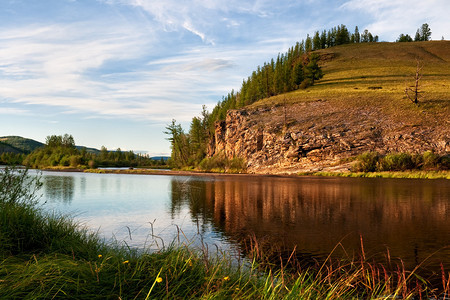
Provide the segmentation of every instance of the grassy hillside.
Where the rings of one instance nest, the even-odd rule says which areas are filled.
[[[335,106],[352,108],[356,106],[369,106],[381,109],[383,113],[392,117],[397,120],[407,122],[432,123],[439,122],[443,126],[450,126],[450,102],[450,41],[429,41],[427,42],[399,43],[367,43],[343,45],[317,51],[321,56],[321,65],[325,76],[312,87],[305,90],[299,90],[283,95],[279,95],[256,102],[250,107],[257,107],[284,103],[284,99],[290,104],[313,101],[320,99],[328,101]],[[405,96],[405,87],[413,84],[416,67],[416,58],[423,67],[422,72],[423,76],[420,82],[420,89],[423,93],[418,106],[413,105]]]
[[[30,153],[36,149],[42,147],[44,144],[34,140],[21,137],[17,136],[7,136],[3,137],[0,137],[0,141],[4,145],[8,145],[12,147],[1,147],[0,149],[0,153],[3,152],[26,153]]]
[[[293,173],[317,171],[347,171],[353,168],[355,159],[365,152],[376,152],[383,156],[398,153],[417,155],[434,152],[447,161],[450,151],[450,40],[406,43],[368,43],[343,45],[316,51],[320,56],[320,64],[325,76],[310,87],[263,99],[239,110],[229,110],[226,122],[215,127],[215,139],[209,155],[224,152],[227,159],[239,157],[247,161],[247,171],[253,173]],[[417,105],[411,102],[405,94],[405,89],[415,83],[417,60],[421,66],[419,88],[421,96]],[[422,168],[423,163],[420,158],[414,168]]]
[[[19,154],[23,153],[23,151],[12,146],[6,143],[0,141],[0,153],[8,152],[9,153]]]

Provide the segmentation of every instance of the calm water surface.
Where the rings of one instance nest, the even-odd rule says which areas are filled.
[[[297,252],[307,257],[325,257],[339,244],[334,254],[351,256],[361,251],[361,236],[366,255],[378,260],[384,260],[388,250],[392,259],[401,258],[409,269],[421,263],[429,271],[439,271],[441,262],[450,270],[450,180],[326,178],[315,177],[293,178],[254,176],[179,176],[96,174],[43,172],[44,194],[42,200],[46,209],[72,215],[80,222],[99,232],[102,236],[125,242],[130,246],[156,248],[162,245],[161,239],[167,244],[183,234],[195,244],[202,240],[210,246],[214,244],[223,249],[239,249],[252,235],[264,241],[266,245],[275,244],[288,250],[296,246]]]

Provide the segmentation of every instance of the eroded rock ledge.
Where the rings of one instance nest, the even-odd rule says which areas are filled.
[[[387,116],[379,109],[373,107],[337,108],[322,100],[289,105],[289,107],[277,106],[265,108],[230,110],[224,121],[215,124],[215,136],[211,139],[208,151],[209,157],[223,152],[227,158],[240,157],[246,160],[249,173],[285,174],[313,171],[347,171],[351,166],[350,158],[367,151],[376,151],[380,153],[398,152],[421,153],[430,150],[440,154],[450,154],[450,124],[441,124],[437,119],[434,123],[426,120],[426,113],[406,124]]]

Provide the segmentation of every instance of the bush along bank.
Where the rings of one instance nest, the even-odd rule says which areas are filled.
[[[346,262],[324,262],[312,268],[302,268],[294,253],[285,258],[278,260],[264,250],[257,240],[253,240],[247,254],[246,263],[238,263],[230,256],[222,253],[212,256],[206,247],[201,248],[175,243],[159,251],[136,250],[105,242],[96,234],[82,227],[71,219],[54,213],[47,213],[39,202],[40,178],[29,176],[26,170],[0,170],[0,299],[191,299],[344,299],[365,298],[390,299],[397,297],[411,299],[416,296],[428,297],[437,293],[426,286],[427,282],[400,267],[392,271],[366,260],[363,253],[361,258]],[[443,271],[443,292],[449,292],[449,275]]]
[[[379,154],[378,152],[367,152],[362,154],[357,157],[357,161],[353,167],[353,171],[360,172],[375,172],[396,171],[419,170],[427,171],[446,170],[450,170],[450,157],[436,154],[430,151],[427,151],[422,154],[396,153],[391,153],[384,155]]]

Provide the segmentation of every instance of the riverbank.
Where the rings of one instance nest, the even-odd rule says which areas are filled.
[[[428,283],[402,267],[397,268],[394,260],[387,263],[392,267],[384,267],[366,260],[363,249],[361,255],[347,260],[318,262],[316,266],[303,267],[294,250],[286,255],[272,257],[258,240],[253,239],[250,247],[245,250],[246,259],[231,256],[218,250],[213,254],[204,246],[195,247],[190,244],[172,242],[170,246],[161,248],[156,251],[136,250],[116,244],[107,244],[95,234],[81,227],[70,218],[47,213],[37,204],[35,191],[39,186],[38,179],[26,180],[27,170],[12,172],[0,172],[0,298],[15,299],[29,298],[38,299],[61,298],[91,299],[95,298],[110,299],[183,299],[187,298],[202,299],[350,299],[358,298],[371,299],[411,298],[419,295],[425,297],[435,296]],[[444,287],[448,276],[444,274]]]
[[[131,169],[87,169],[73,168],[57,167],[41,169],[44,171],[71,172],[79,172],[103,174],[125,174],[148,175],[159,175],[182,176],[203,176],[207,175],[214,176],[266,176],[289,177],[306,176],[348,177],[357,178],[382,178],[415,179],[450,179],[450,171],[419,171],[377,172],[309,172],[278,174],[240,173],[206,172],[190,170],[189,171],[181,170],[168,170],[135,168]]]

